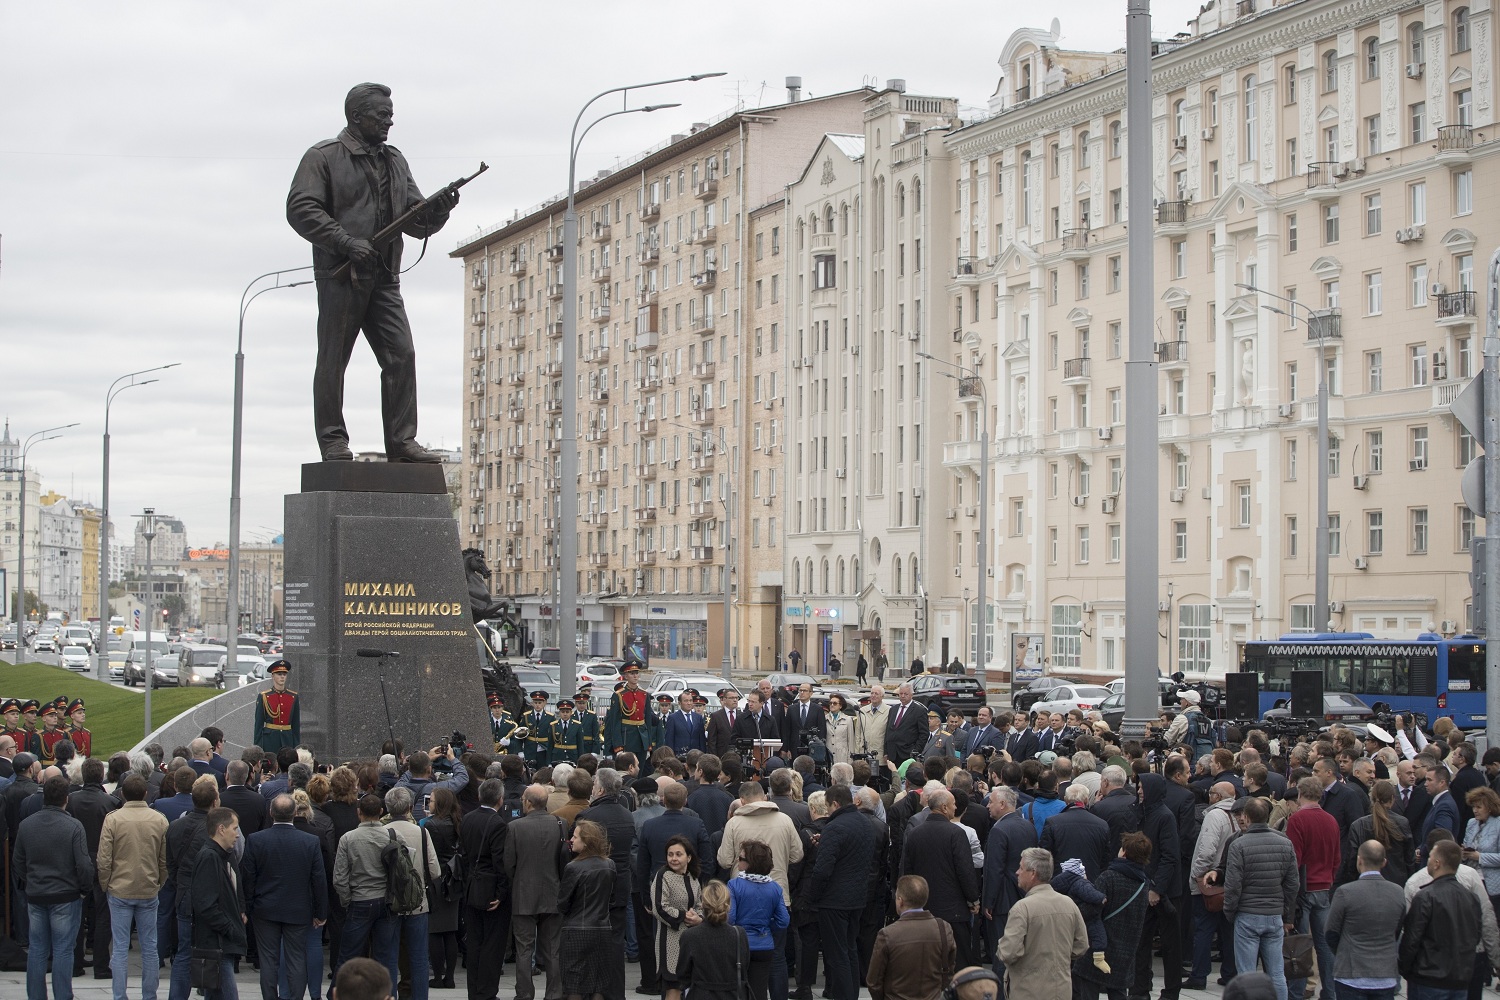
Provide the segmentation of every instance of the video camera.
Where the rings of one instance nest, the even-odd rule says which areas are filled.
[[[1371,704],[1372,714],[1370,721],[1392,733],[1397,728],[1398,720],[1402,721],[1407,726],[1426,730],[1427,720],[1426,714],[1409,710],[1393,710],[1389,703],[1382,701],[1378,701]]]
[[[441,741],[439,746],[442,756],[432,762],[434,770],[451,771],[456,762],[448,757],[448,752],[451,747],[458,757],[474,750],[474,746],[461,731],[455,729],[450,736]]]

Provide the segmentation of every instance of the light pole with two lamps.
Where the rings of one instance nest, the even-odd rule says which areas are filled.
[[[26,482],[27,456],[33,445],[60,437],[62,431],[78,426],[79,422],[75,422],[35,432],[26,438],[20,450],[21,460],[19,469],[20,477],[20,496],[17,597],[14,614],[17,636],[17,661],[24,641],[24,627],[26,616],[25,559],[26,549]]]
[[[110,462],[110,407],[116,396],[130,388],[143,386],[158,382],[156,378],[136,382],[137,376],[176,367],[181,363],[174,362],[169,364],[122,375],[112,382],[106,394],[102,455],[102,498],[99,534],[99,628],[96,650],[96,669],[99,680],[108,680],[108,650],[107,631],[109,623],[109,535],[110,531],[109,508]]]
[[[988,626],[988,548],[989,412],[986,388],[978,370],[938,358],[927,352],[917,352],[920,357],[953,369],[959,374],[943,373],[958,382],[959,399],[979,395],[981,408],[980,425],[980,470],[978,494],[980,542],[977,555],[978,599],[975,650],[975,676],[983,690],[987,686],[986,674]],[[957,556],[962,559],[962,551]]]
[[[1305,311],[1307,319],[1308,341],[1315,344],[1318,356],[1317,501],[1317,527],[1315,541],[1315,592],[1312,624],[1314,631],[1325,631],[1329,626],[1329,489],[1328,485],[1329,441],[1328,417],[1329,401],[1328,369],[1325,340],[1341,337],[1340,313],[1334,309],[1316,311],[1293,299],[1243,283],[1237,283],[1236,288],[1270,297],[1287,304],[1290,310],[1267,304],[1261,305],[1264,310],[1291,318],[1295,325],[1297,308]]]
[[[566,205],[562,245],[563,323],[562,367],[563,407],[560,438],[561,460],[560,516],[576,517],[578,500],[577,403],[577,341],[578,221],[576,205],[576,161],[581,142],[595,125],[609,118],[635,112],[648,113],[680,105],[659,104],[633,108],[627,107],[629,92],[679,82],[693,82],[726,74],[715,72],[611,88],[593,96],[580,109],[570,132]],[[569,623],[570,641],[559,641],[559,684],[564,696],[572,692],[576,684],[578,580],[577,566],[578,548],[577,531],[570,528],[561,532],[559,551],[559,590],[560,618]],[[623,108],[600,116],[579,132],[579,125],[592,103],[611,94],[621,94]]]
[[[250,304],[262,294],[273,290],[296,287],[312,283],[312,278],[281,284],[281,276],[312,270],[312,264],[301,267],[268,272],[252,280],[242,294],[239,316],[234,371],[232,433],[228,585],[226,615],[229,634],[225,638],[227,649],[225,679],[238,677],[237,653],[239,631],[239,584],[242,450],[244,398],[244,365],[243,338],[246,313]],[[251,287],[268,277],[275,277],[277,282],[250,295]]]

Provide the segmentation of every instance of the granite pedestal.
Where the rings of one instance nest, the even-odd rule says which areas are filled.
[[[300,694],[302,740],[323,760],[336,763],[377,756],[384,741],[394,736],[408,751],[433,747],[458,728],[480,747],[487,742],[488,725],[480,667],[476,654],[458,530],[440,466],[340,462],[303,465],[302,493],[287,495],[285,503],[285,656],[294,665],[289,685]],[[376,659],[358,656],[360,649],[400,654]]]

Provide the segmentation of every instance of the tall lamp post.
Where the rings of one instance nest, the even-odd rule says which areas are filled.
[[[148,738],[152,731],[152,692],[155,686],[154,657],[151,640],[154,615],[154,602],[152,545],[156,532],[154,508],[144,508],[142,516],[142,536],[146,543],[145,594],[145,623],[144,706],[144,738]]]
[[[1325,631],[1329,625],[1329,498],[1328,493],[1329,431],[1328,427],[1329,389],[1327,375],[1326,340],[1342,335],[1338,326],[1339,314],[1333,310],[1315,311],[1296,300],[1239,282],[1237,288],[1267,296],[1286,304],[1288,309],[1267,304],[1262,306],[1267,311],[1296,320],[1296,310],[1300,308],[1306,315],[1308,333],[1307,340],[1314,345],[1318,355],[1317,491],[1317,527],[1315,539],[1315,588],[1312,626],[1315,632]]]
[[[17,599],[14,615],[17,633],[17,658],[19,662],[21,647],[24,641],[23,629],[26,615],[25,575],[24,571],[26,548],[25,526],[26,522],[26,482],[27,456],[32,446],[61,436],[62,431],[79,426],[77,422],[38,431],[27,437],[21,447],[20,482],[20,504],[19,527]]]
[[[225,637],[227,648],[225,678],[238,678],[237,655],[239,628],[239,584],[242,446],[243,428],[244,366],[243,339],[246,313],[250,304],[261,295],[270,291],[310,284],[311,279],[282,283],[281,276],[312,270],[312,264],[301,267],[270,272],[259,276],[249,283],[242,294],[239,316],[234,372],[232,432],[229,562],[227,578],[228,587],[226,613],[229,635]],[[277,282],[251,294],[251,290],[258,282],[273,276]]]
[[[563,295],[562,322],[563,326],[562,365],[563,408],[560,439],[561,461],[560,517],[576,518],[578,501],[577,402],[577,339],[578,221],[576,207],[576,160],[582,140],[594,126],[609,118],[634,112],[648,113],[680,105],[662,104],[628,108],[628,92],[681,82],[693,82],[726,74],[714,72],[612,88],[595,95],[582,106],[570,131],[567,194],[562,245]],[[578,545],[577,532],[571,528],[561,532],[559,552],[559,618],[568,621],[568,641],[559,640],[559,685],[564,697],[572,692],[576,683],[576,624],[578,597],[577,563]],[[592,103],[612,94],[621,94],[623,108],[600,116],[579,132],[579,126]]]
[[[99,631],[96,652],[96,671],[100,680],[108,680],[108,645],[106,637],[109,618],[108,610],[109,564],[109,542],[110,424],[110,407],[116,396],[130,388],[143,386],[158,382],[157,378],[136,382],[137,376],[176,367],[181,363],[173,363],[126,374],[113,381],[107,391],[103,434],[102,505],[99,533]]]
[[[987,686],[988,592],[988,548],[989,424],[989,411],[986,387],[976,368],[971,368],[953,363],[924,352],[918,352],[918,356],[956,370],[957,374],[943,373],[958,382],[958,396],[964,398],[979,395],[981,408],[980,433],[980,473],[978,494],[980,543],[977,555],[978,599],[975,652],[975,676],[983,690]]]

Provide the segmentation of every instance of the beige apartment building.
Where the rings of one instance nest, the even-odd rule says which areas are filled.
[[[493,573],[493,591],[518,599],[531,642],[556,646],[557,540],[561,531],[580,531],[578,573],[580,601],[575,639],[582,652],[615,655],[630,635],[646,638],[655,665],[716,668],[724,654],[726,563],[743,613],[730,613],[747,638],[729,641],[737,663],[752,663],[762,643],[748,639],[750,624],[765,617],[758,605],[780,601],[775,569],[763,567],[752,541],[755,521],[769,521],[763,505],[751,515],[746,478],[766,465],[772,452],[752,452],[745,433],[751,402],[743,392],[754,360],[747,350],[750,274],[763,262],[746,261],[750,212],[779,198],[824,133],[857,127],[867,92],[862,90],[737,112],[677,136],[626,165],[584,181],[577,193],[581,240],[576,249],[561,246],[565,197],[557,196],[457,248],[466,276],[466,422],[460,521],[466,541],[485,552]],[[560,418],[566,392],[577,402],[580,455],[579,511],[559,509]],[[562,257],[576,251],[580,278],[577,327],[578,385],[562,387]],[[756,423],[781,419],[761,401]]]
[[[936,353],[985,375],[992,443],[991,592],[1001,633],[1042,633],[1050,669],[1122,673],[1125,586],[1153,586],[1160,596],[1163,670],[1220,673],[1235,666],[1241,642],[1321,625],[1312,621],[1317,503],[1319,378],[1329,384],[1330,609],[1333,627],[1407,638],[1429,627],[1462,632],[1469,617],[1468,544],[1477,524],[1459,496],[1459,472],[1478,450],[1447,407],[1480,368],[1485,262],[1500,236],[1486,178],[1497,183],[1493,16],[1487,5],[1451,2],[1219,0],[1153,57],[1152,137],[1155,193],[1155,358],[1159,381],[1160,580],[1126,580],[1123,529],[1123,392],[1128,349],[1123,77],[1121,55],[1061,52],[1052,31],[1020,30],[1006,44],[991,116],[946,136],[956,175],[945,182],[957,197],[944,245],[946,318]],[[942,390],[943,465],[955,475],[925,509],[933,514],[971,504],[979,457],[973,401]],[[961,547],[954,572],[973,579],[973,551]]]

